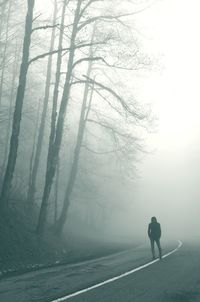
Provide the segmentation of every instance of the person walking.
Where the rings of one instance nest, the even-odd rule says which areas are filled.
[[[161,260],[162,256],[162,251],[160,243],[161,233],[161,227],[159,222],[158,224],[156,217],[152,217],[151,219],[151,223],[149,223],[148,230],[148,235],[150,240],[151,246],[152,256],[154,260],[155,258],[155,241],[158,248],[159,253],[159,257]]]

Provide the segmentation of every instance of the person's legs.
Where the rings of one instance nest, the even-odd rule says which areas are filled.
[[[160,239],[157,239],[156,242],[159,252],[159,257],[161,260],[162,256],[162,251],[160,243]]]
[[[155,250],[154,243],[154,239],[150,239],[151,244],[151,248],[152,254],[153,259],[155,259]]]

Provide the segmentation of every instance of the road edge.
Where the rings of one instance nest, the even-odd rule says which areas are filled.
[[[78,291],[60,298],[53,300],[49,301],[52,302],[63,302],[69,299],[82,294],[88,292],[92,290],[110,283],[125,277],[152,265],[157,262],[161,260],[160,259],[156,259],[154,260],[149,262],[145,264],[133,269],[129,271],[112,278],[108,279],[104,281],[89,287]],[[182,246],[183,244],[179,239],[178,241],[178,245],[176,248],[164,255],[163,255],[162,259],[163,259],[173,254],[179,250]]]

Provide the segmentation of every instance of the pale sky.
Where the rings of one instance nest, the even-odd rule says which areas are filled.
[[[145,80],[142,96],[148,101],[148,94],[154,112],[158,117],[158,133],[150,137],[150,143],[156,150],[154,155],[147,158],[141,168],[141,177],[140,184],[141,188],[140,197],[144,204],[149,204],[149,209],[145,215],[157,215],[161,217],[161,220],[171,216],[172,220],[178,220],[182,219],[181,226],[188,217],[193,218],[193,223],[196,223],[200,209],[199,202],[200,194],[199,186],[200,172],[200,120],[199,116],[200,108],[200,91],[199,87],[200,73],[200,39],[199,35],[200,23],[199,13],[200,9],[200,2],[197,0],[161,0],[141,15],[138,18],[142,31],[148,38],[144,41],[147,50],[160,57],[161,64],[163,68],[162,72],[153,73],[151,77]]]
[[[158,2],[144,13],[138,18],[144,33],[148,37],[144,42],[146,45],[146,49],[156,55],[160,56],[160,61],[163,66],[162,72],[153,73],[150,79],[146,79],[143,92],[143,96],[148,100],[148,94],[154,111],[158,117],[158,132],[154,137],[159,152],[172,152],[180,160],[184,152],[187,152],[192,149],[198,148],[200,140],[200,121],[199,117],[200,105],[200,92],[199,88],[200,68],[200,40],[199,36],[200,20],[199,16],[200,2],[197,0],[190,1],[186,0],[163,0]]]

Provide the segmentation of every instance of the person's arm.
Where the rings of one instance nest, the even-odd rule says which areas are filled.
[[[148,228],[148,236],[150,239],[151,235],[151,228],[149,223]]]
[[[159,239],[161,236],[161,227],[159,223]]]

